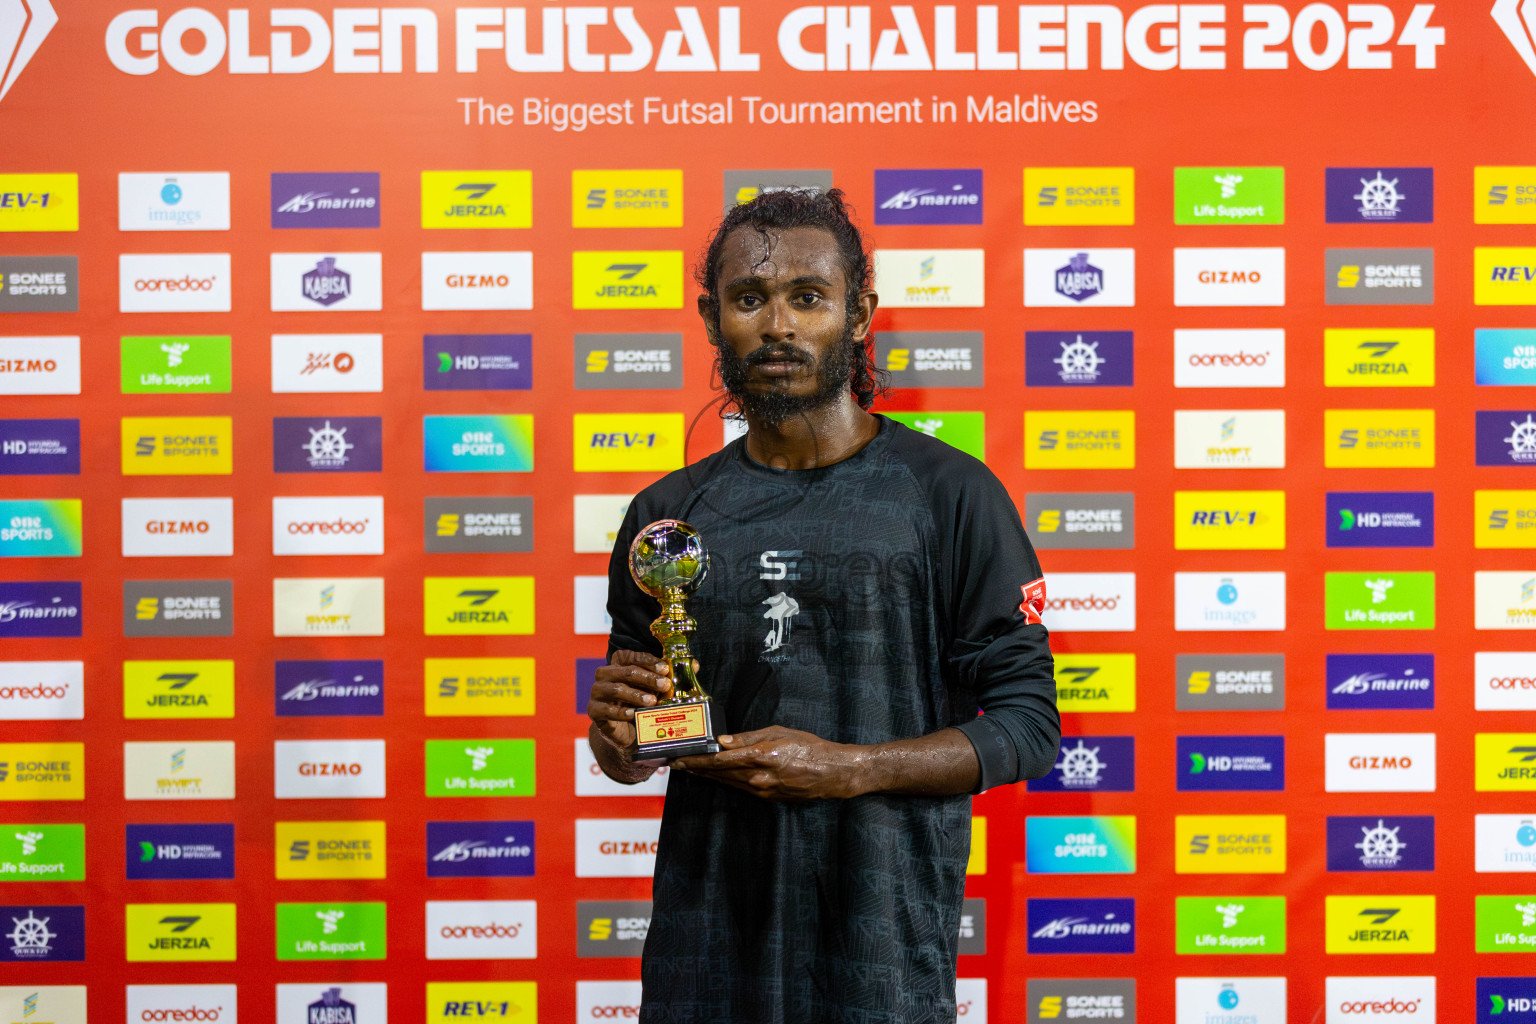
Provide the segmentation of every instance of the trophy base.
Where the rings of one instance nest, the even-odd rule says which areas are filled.
[[[634,717],[637,739],[634,764],[659,764],[671,759],[696,755],[718,753],[721,749],[716,737],[718,731],[714,726],[711,701],[706,698],[674,701],[651,708],[637,709]]]

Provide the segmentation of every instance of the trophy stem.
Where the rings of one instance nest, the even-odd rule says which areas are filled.
[[[696,621],[686,613],[684,605],[685,592],[679,587],[666,587],[660,598],[662,613],[651,625],[651,631],[663,647],[663,658],[670,664],[675,686],[670,700],[707,698],[692,667],[692,657],[688,642],[689,634],[696,629]]]

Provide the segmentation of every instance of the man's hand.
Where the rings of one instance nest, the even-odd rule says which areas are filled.
[[[855,797],[869,790],[866,784],[868,747],[834,743],[806,732],[773,725],[764,729],[720,736],[721,753],[688,757],[672,761],[673,767],[716,780],[769,800],[786,801]]]
[[[655,771],[654,767],[636,767],[630,762],[636,737],[633,721],[635,708],[654,706],[660,698],[670,695],[673,687],[670,664],[646,652],[619,650],[613,653],[609,664],[597,670],[587,709],[593,724],[589,731],[589,741],[600,765],[606,774],[620,782],[631,783],[643,781]]]

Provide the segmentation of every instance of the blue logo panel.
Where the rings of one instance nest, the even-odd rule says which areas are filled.
[[[530,821],[428,821],[427,826],[427,877],[497,877],[530,876],[535,875],[535,823]]]
[[[881,170],[875,170],[875,224],[880,225],[979,225],[983,223],[982,169]]]
[[[83,906],[11,905],[0,908],[0,963],[37,963],[61,961],[83,961],[85,957],[85,918]]]
[[[1526,1024],[1531,1021],[1536,1021],[1536,977],[1479,977],[1477,981],[1477,1011],[1476,1024]]]
[[[1434,206],[1434,177],[1432,167],[1354,167],[1350,168],[1327,168],[1325,172],[1326,223],[1432,223]]]
[[[1536,466],[1536,409],[1476,411],[1476,464],[1480,466]]]
[[[1025,334],[1026,362],[1026,385],[1041,387],[1131,386],[1134,382],[1133,331],[1030,331]]]
[[[1026,870],[1030,873],[1065,874],[1130,874],[1136,871],[1136,821],[1132,816],[1031,816],[1026,819]]]
[[[1281,736],[1179,736],[1177,740],[1177,790],[1182,791],[1283,791],[1285,787],[1285,738]]]
[[[425,390],[529,390],[532,386],[532,338],[526,334],[500,335],[426,335],[423,340],[423,385]]]
[[[1328,816],[1327,821],[1327,871],[1334,872],[1434,871],[1435,866],[1435,819],[1431,816]]]
[[[1042,778],[1029,780],[1026,787],[1031,792],[1127,792],[1135,790],[1134,736],[1083,736],[1063,738],[1057,760],[1050,773]]]
[[[78,419],[0,419],[0,475],[78,475],[80,471],[80,431]]]
[[[128,824],[126,830],[126,877],[131,880],[148,879],[233,879],[235,869],[235,836],[233,824]]]
[[[1492,386],[1536,386],[1536,329],[1476,329],[1475,334],[1475,379],[1477,385]]]
[[[378,417],[311,416],[307,417],[273,417],[273,472],[329,473],[334,472],[382,472],[382,418]]]
[[[382,660],[276,661],[274,698],[277,716],[289,717],[358,716],[381,716],[384,711],[384,673]]]
[[[1135,953],[1135,900],[1126,898],[1103,899],[1027,899],[1027,953],[1032,954],[1062,953],[1067,954]]]
[[[23,637],[82,637],[82,589],[79,581],[47,581],[39,582],[0,583],[0,639]]]
[[[1328,654],[1326,660],[1327,708],[1334,710],[1430,709],[1435,706],[1435,657],[1431,654]]]
[[[1434,547],[1434,492],[1329,492],[1326,497],[1326,545],[1331,548],[1385,548]]]
[[[380,175],[373,172],[352,173],[272,173],[271,178],[271,227],[275,229],[296,228],[380,228]]]
[[[576,658],[575,682],[576,711],[577,715],[586,715],[592,687],[595,683],[595,671],[608,663],[607,658]]]

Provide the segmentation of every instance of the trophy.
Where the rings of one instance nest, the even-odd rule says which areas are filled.
[[[638,587],[660,601],[662,613],[651,625],[651,631],[663,647],[662,657],[671,666],[672,696],[659,699],[657,706],[635,709],[634,724],[637,735],[636,763],[646,763],[720,751],[710,698],[700,686],[693,669],[688,637],[697,624],[684,608],[684,599],[701,584],[709,569],[708,554],[697,532],[688,523],[666,518],[644,527],[635,538],[629,553],[630,571]]]

